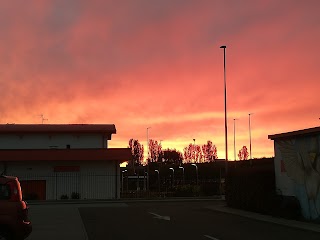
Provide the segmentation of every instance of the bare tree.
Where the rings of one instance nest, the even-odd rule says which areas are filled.
[[[144,157],[144,148],[142,144],[137,140],[133,139],[130,139],[129,142],[129,146],[131,149],[132,156],[132,160],[131,164],[129,163],[132,167],[136,166],[141,165]]]
[[[189,144],[188,146],[184,148],[184,154],[183,152],[184,160],[187,163],[198,163],[202,162],[203,156],[201,149],[202,148],[198,145],[193,144]]]
[[[217,149],[215,145],[213,145],[212,141],[208,140],[206,144],[202,145],[202,150],[204,161],[209,162],[216,161],[214,160],[218,159],[217,153]]]
[[[162,154],[162,148],[161,144],[158,141],[151,139],[149,141],[149,161],[152,162],[158,162],[159,158]]]
[[[243,146],[239,151],[238,156],[239,160],[247,160],[249,155],[248,151],[246,146]]]

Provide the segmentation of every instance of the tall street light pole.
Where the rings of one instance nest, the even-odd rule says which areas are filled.
[[[225,164],[226,174],[228,171],[228,149],[227,132],[227,100],[226,93],[227,95],[226,82],[226,46],[220,46],[220,48],[222,48],[224,52],[224,101],[225,119]]]
[[[233,119],[234,121],[234,161],[236,161],[236,143],[235,138],[236,140],[235,135],[236,137],[235,132],[235,124],[236,120],[239,120],[237,119]]]
[[[194,161],[196,161],[196,155],[195,142],[196,139],[193,139],[194,144],[193,145],[193,153]]]
[[[250,161],[252,158],[252,151],[251,136],[251,115],[254,113],[249,113],[249,137],[250,145],[249,150],[250,148],[249,152],[250,150]]]
[[[149,129],[152,127],[147,127],[147,162],[148,164],[149,156]]]
[[[147,175],[148,173],[147,177],[148,175],[147,180],[147,191],[149,191],[149,129],[152,127],[147,127],[147,148],[148,146],[147,153]]]

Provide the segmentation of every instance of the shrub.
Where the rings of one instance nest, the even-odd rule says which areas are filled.
[[[72,192],[71,197],[71,199],[80,199],[80,194],[76,192]]]
[[[64,195],[61,195],[60,199],[63,200],[69,199],[68,195],[66,194],[62,194]]]

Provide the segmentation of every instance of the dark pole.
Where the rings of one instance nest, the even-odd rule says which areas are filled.
[[[224,52],[224,101],[225,119],[225,153],[226,157],[225,162],[225,169],[227,175],[228,169],[228,149],[227,132],[227,100],[226,93],[227,95],[226,84],[226,46],[222,46],[219,48],[222,48]]]
[[[251,136],[251,118],[250,117],[252,113],[249,113],[249,133],[250,147],[250,161],[252,158],[252,151]]]
[[[236,119],[232,119],[234,120],[234,159],[236,162],[236,153],[235,140],[235,123]]]
[[[150,171],[149,165],[150,161],[149,160],[149,129],[152,127],[147,127],[147,144],[148,150],[147,155],[148,153],[147,160],[147,174],[148,172],[147,181],[147,192],[149,192],[149,169]]]
[[[236,130],[236,126],[235,122],[240,119],[235,119],[237,118],[233,119],[234,121],[234,160],[236,161],[237,160],[236,157],[237,156],[236,153],[236,132],[235,128]]]
[[[157,171],[158,179],[158,185],[159,197],[161,195],[160,192],[160,174],[159,170],[155,170],[156,173]]]

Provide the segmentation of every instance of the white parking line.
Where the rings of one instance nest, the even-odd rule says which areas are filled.
[[[158,219],[170,221],[170,216],[162,216],[155,213],[149,212],[151,214],[155,216],[153,217]]]
[[[213,240],[220,240],[216,238],[208,235],[203,235],[206,237]]]

